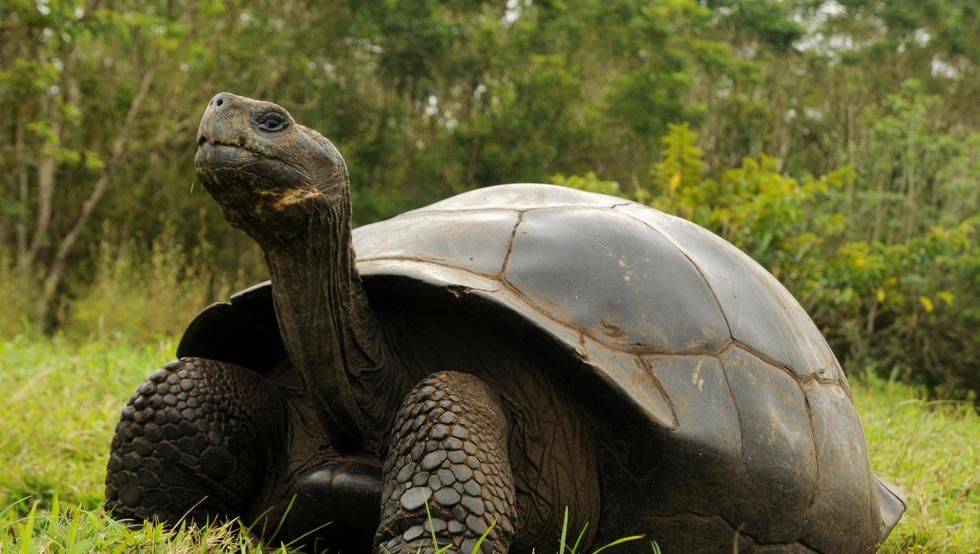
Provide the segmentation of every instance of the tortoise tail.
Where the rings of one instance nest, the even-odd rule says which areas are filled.
[[[907,505],[907,500],[904,494],[899,488],[877,476],[873,476],[874,480],[874,488],[876,495],[879,509],[880,527],[880,534],[879,545],[883,543],[902,517]]]

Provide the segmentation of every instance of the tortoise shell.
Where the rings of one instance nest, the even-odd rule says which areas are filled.
[[[623,199],[549,185],[515,184],[478,189],[353,231],[358,268],[372,299],[394,283],[411,283],[412,290],[508,317],[520,332],[536,334],[561,360],[568,382],[596,400],[592,406],[619,402],[620,427],[639,428],[657,444],[649,480],[661,509],[652,522],[660,533],[702,527],[705,520],[715,520],[730,533],[736,530],[757,545],[796,543],[821,551],[872,550],[899,519],[905,502],[872,474],[861,424],[851,405],[849,385],[825,338],[792,295],[766,270],[728,242],[693,223]],[[266,282],[204,311],[186,331],[177,354],[215,357],[258,369],[283,357]]]

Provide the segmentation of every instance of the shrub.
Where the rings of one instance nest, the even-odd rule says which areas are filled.
[[[217,299],[225,299],[234,289],[232,285],[245,281],[240,273],[235,279],[216,278],[209,263],[208,246],[204,241],[196,250],[188,251],[175,240],[172,230],[167,229],[146,247],[132,240],[119,244],[103,241],[95,254],[96,265],[93,283],[77,285],[77,295],[71,300],[63,330],[72,337],[125,338],[152,340],[180,333],[199,311]]]
[[[33,276],[19,269],[7,253],[0,249],[0,337],[9,337],[19,334],[32,334],[36,328],[35,323],[38,317],[36,301],[40,293],[39,283]]]

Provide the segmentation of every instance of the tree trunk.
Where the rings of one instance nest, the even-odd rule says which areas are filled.
[[[915,155],[913,144],[913,131],[911,124],[906,137],[905,169],[905,179],[907,184],[906,197],[906,214],[903,239],[906,241],[910,239],[913,233],[913,227],[916,211],[916,192],[917,185],[915,177],[915,162],[918,158]]]
[[[14,156],[17,161],[18,213],[17,222],[15,226],[17,267],[25,267],[28,250],[28,232],[27,234],[29,212],[27,208],[29,200],[29,183],[27,167],[24,156],[23,134],[24,136],[23,120],[18,118],[15,134]]]
[[[142,77],[138,91],[131,102],[121,127],[112,145],[110,156],[103,171],[82,206],[78,216],[69,230],[61,240],[46,277],[38,307],[39,311],[47,319],[50,315],[53,298],[63,280],[68,258],[77,240],[103,196],[114,172],[118,166],[124,153],[133,122],[148,92],[154,78],[154,69],[150,68]]]
[[[41,151],[41,158],[38,164],[37,189],[37,209],[31,243],[26,255],[22,260],[21,270],[30,270],[49,244],[50,239],[49,235],[52,217],[52,203],[58,166],[55,151],[61,140],[61,132],[60,115],[51,94],[45,94],[41,103],[41,120],[48,121],[55,139],[55,143],[42,146]]]

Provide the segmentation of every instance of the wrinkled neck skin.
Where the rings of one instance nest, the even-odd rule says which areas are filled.
[[[402,388],[399,373],[392,367],[381,329],[370,306],[355,266],[355,256],[351,242],[350,205],[346,198],[331,203],[319,197],[312,205],[301,234],[293,229],[288,240],[261,241],[270,272],[276,313],[289,358],[301,375],[320,418],[334,447],[341,451],[360,449],[381,453],[389,422],[396,410]]]

